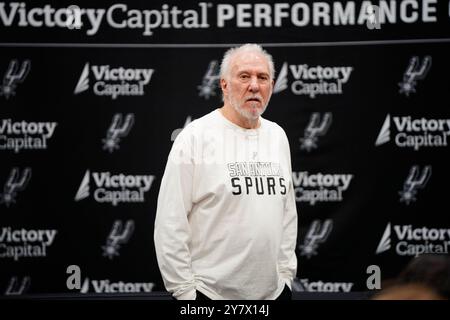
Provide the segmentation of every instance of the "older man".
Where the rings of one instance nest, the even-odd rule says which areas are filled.
[[[154,237],[158,263],[167,290],[177,299],[290,299],[290,291],[297,267],[295,251],[297,232],[297,214],[291,175],[291,163],[289,145],[285,132],[280,126],[261,117],[271,97],[274,81],[274,68],[272,57],[257,44],[248,44],[227,50],[221,64],[220,81],[224,102],[223,106],[189,124],[178,136],[170,152],[159,192]]]

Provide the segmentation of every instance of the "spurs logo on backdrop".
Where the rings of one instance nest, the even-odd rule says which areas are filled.
[[[121,220],[116,220],[113,224],[111,231],[107,238],[106,245],[102,246],[103,252],[103,256],[110,258],[108,259],[112,259],[116,256],[119,256],[119,251],[122,245],[127,243],[132,235],[134,230],[134,220],[127,220],[125,227],[124,228]]]
[[[16,203],[16,197],[18,192],[24,190],[28,183],[31,177],[32,170],[28,167],[23,170],[21,176],[19,173],[19,168],[14,167],[11,171],[9,176],[4,186],[2,195],[0,193],[0,204],[3,203],[8,207],[13,203]]]
[[[432,167],[429,165],[424,167],[420,175],[419,172],[419,166],[416,165],[412,166],[403,186],[403,190],[399,192],[400,196],[400,202],[405,202],[408,206],[411,202],[415,202],[418,189],[423,189],[426,185],[428,181],[431,176],[432,171]]]
[[[399,93],[404,94],[409,97],[409,93],[415,93],[416,89],[417,81],[425,78],[431,67],[432,61],[432,56],[426,56],[423,60],[419,66],[419,57],[413,56],[410,61],[403,76],[403,81],[398,83],[400,88]]]
[[[93,190],[93,196],[96,202],[103,203],[109,203],[114,206],[115,206],[121,203],[140,203],[145,202],[145,193],[150,189],[155,178],[155,175],[126,175],[122,173],[118,174],[111,174],[111,172],[91,172],[87,170],[84,176],[76,194],[74,200],[79,201],[89,197],[91,190],[90,184],[91,178],[95,184]]]
[[[199,97],[203,97],[207,100],[212,96],[216,96],[216,91],[219,86],[219,80],[220,78],[218,61],[214,60],[209,63],[208,68],[203,78],[201,85],[197,86],[199,90]]]
[[[414,119],[410,116],[393,116],[391,122],[391,118],[390,114],[388,114],[385,119],[376,140],[375,146],[379,146],[385,144],[391,140],[391,136],[397,146],[401,148],[411,148],[417,151],[423,147],[446,147],[448,144],[447,140],[450,133],[450,119],[434,119],[420,118]],[[391,129],[391,123],[392,121],[393,124]]]
[[[119,148],[120,139],[127,136],[132,127],[134,123],[134,113],[127,114],[124,121],[123,120],[122,114],[118,113],[113,116],[111,124],[108,128],[106,138],[102,139],[103,144],[103,149],[108,150],[111,154],[115,150]]]
[[[319,124],[320,118],[320,113],[316,112],[311,115],[310,120],[304,132],[304,137],[299,139],[301,143],[300,148],[301,150],[305,150],[309,152],[313,149],[317,148],[318,137],[325,135],[329,128],[331,124],[332,120],[332,113],[328,112],[324,114],[320,123]]]
[[[309,260],[313,255],[317,255],[318,246],[322,243],[326,241],[333,228],[333,223],[331,219],[327,219],[321,224],[320,220],[314,220],[312,223],[305,236],[303,244],[299,245],[300,255],[306,256]]]
[[[90,66],[89,63],[86,63],[81,74],[78,82],[74,91],[74,94],[79,94],[88,90],[90,86],[89,73],[91,69],[95,81],[92,86],[94,94],[98,96],[109,96],[113,100],[120,96],[142,96],[145,94],[144,89],[151,79],[155,70],[153,69],[134,68],[114,67],[114,68],[109,65],[94,65]]]
[[[278,93],[290,87],[292,93],[296,95],[306,95],[313,99],[317,96],[322,95],[339,95],[343,94],[343,85],[347,83],[354,68],[350,66],[344,66],[332,67],[319,65],[313,66],[306,64],[293,65],[285,61],[275,82],[273,93]],[[289,73],[294,79],[290,85],[288,79]]]
[[[184,128],[180,128],[173,130],[173,131],[171,135],[171,141],[175,141],[176,138],[183,129],[191,122],[192,122],[192,117],[190,116],[189,115],[186,119],[185,123],[183,127]]]
[[[20,281],[18,277],[14,276],[12,277],[11,277],[7,287],[4,293],[4,295],[21,295],[27,293],[28,290],[30,286],[31,278],[28,276],[23,277],[21,281]]]
[[[450,246],[450,229],[442,228],[418,227],[414,227],[411,225],[392,225],[390,221],[386,227],[382,236],[376,250],[376,254],[380,254],[394,248],[397,255],[402,256],[417,256],[421,254],[431,253],[432,254],[448,254]]]
[[[17,84],[22,83],[25,79],[29,72],[31,67],[31,63],[30,60],[26,60],[18,67],[18,60],[11,60],[7,70],[3,78],[3,82],[0,86],[0,96],[3,95],[7,99],[12,96],[16,95],[16,90]]]

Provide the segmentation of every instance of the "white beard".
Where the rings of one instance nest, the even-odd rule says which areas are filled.
[[[256,121],[265,111],[267,107],[268,103],[270,99],[268,100],[266,104],[264,104],[261,110],[257,108],[257,106],[254,107],[257,111],[258,112],[254,113],[244,108],[242,104],[240,106],[238,100],[233,98],[235,97],[231,91],[229,94],[229,101],[232,106],[241,116],[250,121]],[[255,102],[256,106],[257,102]]]

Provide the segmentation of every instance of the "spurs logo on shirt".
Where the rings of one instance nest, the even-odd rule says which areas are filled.
[[[281,168],[278,163],[270,162],[234,162],[232,163],[228,163],[227,168],[228,168],[233,195],[249,194],[264,195],[278,195],[276,194],[286,195],[287,185],[285,180],[282,176]]]

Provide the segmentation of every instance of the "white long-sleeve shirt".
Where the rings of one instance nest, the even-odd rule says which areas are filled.
[[[196,299],[196,289],[212,299],[275,299],[283,290],[285,283],[290,287],[296,274],[297,262],[295,251],[297,235],[297,214],[292,180],[289,144],[284,130],[275,123],[262,118],[259,129],[244,129],[229,121],[217,109],[185,127],[175,140],[168,158],[158,198],[154,237],[158,263],[166,289],[177,299]]]

